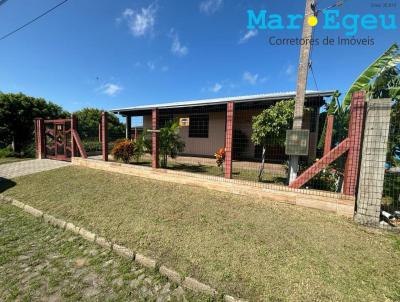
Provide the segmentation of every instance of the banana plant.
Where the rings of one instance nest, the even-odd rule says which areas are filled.
[[[335,118],[335,122],[336,136],[334,132],[334,144],[338,144],[341,140],[345,138],[347,131],[352,94],[358,91],[365,90],[368,94],[369,97],[377,98],[388,97],[395,99],[400,99],[400,84],[399,71],[396,65],[400,64],[400,59],[399,46],[394,44],[382,54],[382,55],[363,71],[353,83],[345,95],[342,102],[339,101],[340,92],[335,92],[329,104],[327,104],[327,114],[332,114]],[[326,120],[318,146],[318,147],[323,149],[326,129]]]
[[[365,90],[367,91],[371,89],[371,83],[384,72],[391,69],[396,68],[397,65],[400,64],[400,59],[399,46],[395,43],[388,49],[375,61],[363,71],[360,75],[352,84],[346,94],[343,101],[343,106],[346,108],[350,107],[351,99],[353,93],[358,91]]]

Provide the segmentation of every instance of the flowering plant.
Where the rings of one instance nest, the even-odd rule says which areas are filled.
[[[214,155],[214,156],[216,159],[217,166],[220,167],[222,166],[225,160],[225,148],[223,147],[219,149],[218,150]]]

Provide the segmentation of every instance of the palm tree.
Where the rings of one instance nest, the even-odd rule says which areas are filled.
[[[177,155],[184,150],[185,144],[181,138],[179,134],[179,123],[175,121],[171,121],[166,123],[164,127],[160,129],[159,138],[160,147],[161,165],[163,168],[167,168],[167,162],[168,156],[175,159]]]

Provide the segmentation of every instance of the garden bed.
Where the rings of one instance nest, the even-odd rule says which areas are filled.
[[[146,255],[153,257],[184,274],[216,287],[221,292],[225,292],[254,301],[260,300],[301,301],[317,300],[332,301],[358,301],[399,300],[400,286],[395,280],[400,280],[400,238],[393,235],[368,232],[348,219],[324,212],[274,203],[264,203],[261,199],[235,195],[189,186],[151,180],[125,175],[74,166],[14,179],[16,186],[5,191],[6,194],[51,214],[87,228]]]

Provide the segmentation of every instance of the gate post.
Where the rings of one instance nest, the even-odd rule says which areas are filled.
[[[75,115],[73,113],[71,116],[71,157],[75,157],[76,155],[76,143],[74,139],[73,132],[76,131],[77,131],[77,119]]]
[[[101,120],[98,125],[98,142],[101,143],[102,139],[102,133]]]
[[[106,112],[102,112],[101,119],[101,127],[102,133],[101,137],[102,149],[102,157],[103,161],[108,161],[108,113]]]
[[[157,169],[155,168],[159,168],[159,136],[157,132],[154,132],[158,129],[159,110],[156,108],[152,110],[152,131],[153,129],[152,136],[152,168]]]
[[[363,140],[362,155],[360,174],[359,187],[357,202],[357,211],[355,216],[355,220],[363,224],[378,225],[380,220],[381,205],[384,183],[385,167],[388,139],[390,126],[391,104],[391,99],[380,99],[376,100],[370,100],[366,103],[368,107]]]
[[[333,130],[334,122],[334,116],[332,115],[328,115],[327,118],[327,124],[325,136],[324,151],[323,155],[324,155],[328,154],[331,149],[332,141]]]
[[[234,102],[229,102],[227,103],[226,124],[225,145],[225,172],[224,174],[225,178],[231,179],[232,177],[232,158],[233,138],[234,116]]]
[[[34,119],[35,127],[35,136],[36,158],[39,159],[44,159],[45,157],[45,139],[44,122],[43,118],[36,118]]]
[[[361,143],[362,139],[363,125],[365,110],[365,91],[361,91],[353,94],[351,103],[350,116],[348,135],[350,145],[345,166],[344,178],[344,182],[343,193],[346,195],[355,196],[356,194],[357,183],[359,172],[359,167],[361,151]]]

